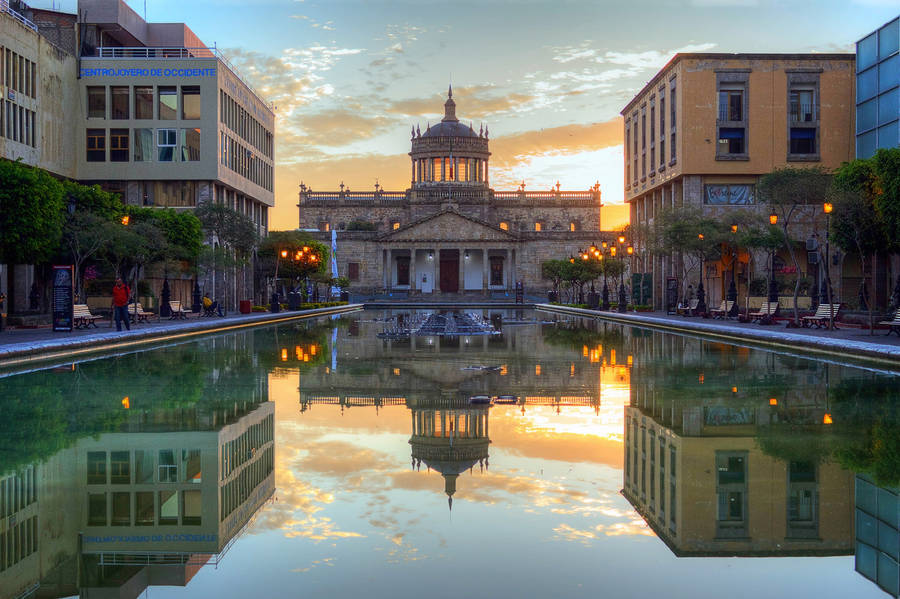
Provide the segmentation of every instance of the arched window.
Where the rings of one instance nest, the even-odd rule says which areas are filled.
[[[543,225],[544,224],[540,221],[535,221],[534,225],[534,229],[537,233],[538,232],[542,231]]]
[[[508,222],[504,221],[501,221],[499,224],[500,229],[506,231],[510,230],[509,229],[509,225]]]

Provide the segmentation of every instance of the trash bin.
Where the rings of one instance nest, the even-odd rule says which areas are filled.
[[[287,297],[288,309],[292,311],[300,310],[302,299],[301,294],[296,292],[288,292]]]
[[[240,300],[239,305],[239,310],[241,314],[250,314],[252,310],[252,304],[250,300]]]
[[[277,293],[273,293],[270,300],[270,312],[275,313],[280,312],[280,304],[279,297]]]

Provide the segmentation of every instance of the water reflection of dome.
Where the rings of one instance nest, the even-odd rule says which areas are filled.
[[[423,465],[440,473],[445,481],[445,492],[448,497],[448,505],[452,510],[452,498],[456,491],[456,482],[459,475],[478,466],[481,470],[489,466],[489,455],[488,418],[490,406],[459,403],[439,406],[431,405],[411,405],[412,417],[412,435],[409,442],[412,449],[412,466],[418,470]]]

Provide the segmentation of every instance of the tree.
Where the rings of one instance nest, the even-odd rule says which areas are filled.
[[[654,234],[657,250],[666,255],[679,254],[687,258],[687,266],[682,283],[682,297],[686,296],[686,287],[690,274],[695,268],[700,269],[705,261],[721,259],[722,242],[727,241],[728,229],[720,220],[706,216],[697,208],[683,208],[676,210],[668,210],[661,213],[654,223],[655,229]],[[700,272],[699,277],[702,283],[706,273]]]
[[[258,254],[260,260],[259,267],[259,272],[267,277],[272,277],[274,283],[277,287],[277,279],[284,277],[297,281],[308,278],[315,273],[330,277],[330,270],[328,266],[329,250],[325,245],[311,238],[307,233],[296,231],[273,231],[260,243]],[[302,251],[302,259],[298,260],[298,256]],[[284,251],[285,257],[281,256]]]
[[[569,262],[565,260],[549,260],[542,263],[541,268],[542,278],[552,281],[553,290],[559,302],[559,288],[562,281],[564,280]]]
[[[237,268],[243,268],[248,265],[259,242],[256,225],[247,217],[239,212],[223,204],[212,202],[203,202],[194,210],[204,233],[213,245],[218,244],[222,251],[205,252],[204,257],[207,261],[212,259],[212,263],[206,262],[213,279],[213,293],[215,296],[215,286],[216,272],[221,269],[226,274]],[[246,296],[245,277],[241,276],[241,289],[235,292]],[[227,303],[227,284],[223,301]]]
[[[894,252],[900,252],[900,148],[881,149],[876,152],[875,156],[869,159],[872,164],[872,174],[875,178],[871,183],[871,196],[876,210],[885,227],[890,245],[889,249]]]
[[[794,322],[799,323],[799,309],[797,303],[801,282],[801,269],[797,256],[795,246],[797,240],[792,237],[791,230],[796,221],[804,212],[810,213],[806,208],[810,206],[822,206],[826,200],[831,184],[831,175],[820,167],[803,168],[783,167],[766,174],[761,178],[757,187],[757,192],[762,202],[767,203],[778,216],[784,238],[784,245],[788,251],[797,274],[793,297],[794,303]],[[810,217],[816,213],[813,211]]]
[[[829,193],[829,198],[834,206],[829,234],[834,242],[845,252],[855,252],[859,255],[862,277],[862,287],[867,288],[867,266],[872,256],[890,245],[889,229],[876,205],[880,187],[877,182],[878,178],[872,161],[856,160],[849,163],[844,163],[836,172],[833,186]],[[873,302],[867,302],[870,334],[874,336],[874,325]]]
[[[639,271],[637,279],[638,296],[634,298],[634,289],[632,293],[632,301],[636,304],[644,304],[648,298],[644,298],[645,277],[649,259],[660,251],[659,244],[656,235],[656,229],[644,223],[629,223],[622,232],[630,242],[633,249],[633,259],[637,264]],[[632,273],[633,278],[635,273]]]
[[[122,226],[117,223],[113,222],[93,212],[87,211],[82,212],[76,211],[67,218],[63,231],[63,237],[64,243],[68,250],[74,269],[75,295],[82,301],[86,301],[84,294],[83,268],[86,262],[97,255],[100,250],[108,246],[116,234],[115,229]]]

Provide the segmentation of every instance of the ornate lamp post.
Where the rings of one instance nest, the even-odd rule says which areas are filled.
[[[731,262],[731,279],[727,295],[727,300],[733,302],[731,308],[728,312],[728,316],[731,317],[737,316],[739,312],[739,307],[737,301],[737,291],[736,284],[735,263],[737,260],[737,245],[735,240],[732,251]],[[731,234],[736,235],[738,228],[737,224],[731,224]]]
[[[826,303],[833,304],[832,294],[832,290],[830,274],[830,224],[831,214],[833,210],[833,204],[826,201],[823,205],[823,210],[826,215],[826,245],[825,268]],[[829,330],[833,330],[834,326],[834,314],[832,308],[829,312]]]
[[[697,312],[703,314],[707,312],[706,298],[703,283],[705,264],[705,256],[701,251],[701,267],[697,292],[697,297],[698,301],[697,308]],[[703,241],[705,236],[701,233],[698,233],[698,240]]]
[[[776,303],[779,301],[778,294],[778,287],[775,278],[775,264],[776,250],[773,249],[771,261],[769,286],[768,297],[768,303]],[[772,226],[776,225],[778,220],[778,215],[774,212],[769,215],[769,221]]]

